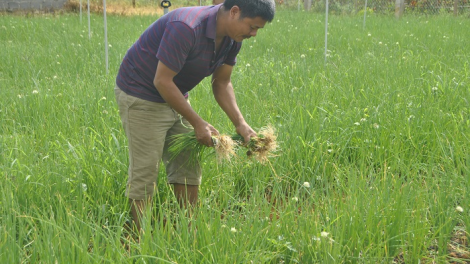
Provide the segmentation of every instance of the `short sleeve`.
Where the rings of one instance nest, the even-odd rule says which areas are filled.
[[[162,37],[158,51],[156,55],[157,59],[165,64],[169,68],[177,73],[182,69],[189,54],[195,42],[195,33],[189,26],[184,23],[176,21],[166,23],[165,31]]]
[[[234,44],[228,53],[228,54],[224,62],[224,64],[230,65],[233,66],[236,64],[236,58],[241,48],[242,43],[240,42],[235,42]]]

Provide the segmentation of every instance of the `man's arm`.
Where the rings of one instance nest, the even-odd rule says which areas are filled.
[[[236,128],[237,133],[244,137],[246,143],[248,142],[252,136],[256,136],[255,132],[246,122],[237,104],[233,88],[231,81],[231,75],[233,67],[229,65],[225,64],[220,67],[213,73],[212,78],[212,88],[214,96],[219,105],[227,115],[232,122]]]
[[[213,134],[218,134],[218,131],[211,125],[200,117],[193,109],[183,96],[173,80],[174,77],[177,73],[172,70],[160,61],[158,64],[155,76],[153,83],[156,88],[165,101],[175,110],[187,120],[193,127],[198,141],[202,144],[208,146],[212,146],[213,144],[211,136]]]

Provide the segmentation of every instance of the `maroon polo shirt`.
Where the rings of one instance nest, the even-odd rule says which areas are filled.
[[[192,89],[206,77],[211,75],[217,68],[224,64],[235,65],[237,55],[241,47],[241,42],[236,42],[227,36],[223,39],[219,53],[215,55],[216,20],[217,12],[221,5],[214,6],[188,7],[176,9],[161,17],[150,26],[131,47],[127,52],[121,64],[115,83],[127,94],[146,100],[157,102],[165,102],[158,92],[153,82],[159,60],[178,74],[172,79],[184,96],[188,97],[188,92]]]

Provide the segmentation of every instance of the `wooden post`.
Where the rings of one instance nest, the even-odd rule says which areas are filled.
[[[367,0],[365,0],[364,11],[363,26],[363,30],[365,30],[366,21],[367,7]]]
[[[404,0],[396,0],[395,3],[395,17],[398,19],[402,17],[404,10]]]
[[[311,8],[312,4],[312,0],[304,0],[304,10],[309,11]]]
[[[136,5],[135,0],[132,0],[132,5],[134,9],[135,7],[135,3]]]
[[[312,0],[304,0],[304,9],[308,11],[311,9],[312,4]]]
[[[453,12],[454,16],[457,16],[458,14],[458,4],[459,0],[454,0],[453,7]]]
[[[105,58],[106,74],[109,74],[109,61],[108,57],[109,57],[108,53],[109,45],[108,47],[107,29],[107,24],[106,5],[106,0],[103,0],[103,6],[104,24],[104,38],[105,54]]]
[[[329,1],[327,0],[325,0],[326,4],[325,5],[326,8],[325,9],[325,43],[324,60],[325,66],[327,62],[327,58],[328,52],[327,45],[328,27],[328,21],[329,5]]]
[[[90,20],[90,0],[87,0],[87,9],[88,25],[88,36],[90,40],[91,38],[91,27],[90,23],[91,25]]]

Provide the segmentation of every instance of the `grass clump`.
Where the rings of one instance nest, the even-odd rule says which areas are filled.
[[[187,133],[178,134],[171,137],[170,142],[169,150],[171,159],[175,158],[183,152],[186,151],[190,151],[190,159],[196,161],[201,161],[204,154],[207,149],[204,145],[198,143],[194,130]]]
[[[277,139],[274,128],[272,126],[268,126],[262,128],[257,134],[257,136],[250,138],[250,140],[247,144],[243,145],[243,138],[239,135],[234,136],[234,138],[239,144],[244,146],[248,149],[246,153],[248,157],[253,157],[261,163],[268,161],[268,158],[274,156],[273,153],[277,150],[278,146],[276,139]]]
[[[214,147],[218,162],[222,162],[224,160],[229,160],[236,155],[235,149],[237,143],[230,136],[226,135],[218,135],[213,137],[214,145]]]

